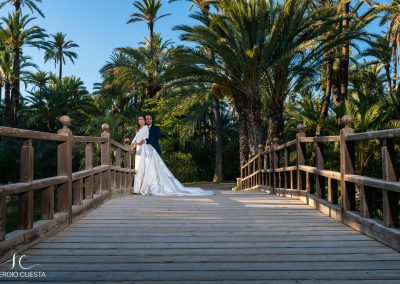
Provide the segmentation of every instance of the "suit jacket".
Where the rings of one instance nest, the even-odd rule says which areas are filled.
[[[160,127],[156,126],[157,125],[152,125],[149,130],[149,137],[150,138],[146,139],[146,143],[152,145],[156,150],[161,157],[161,152],[159,142],[160,137],[161,139],[161,134]]]

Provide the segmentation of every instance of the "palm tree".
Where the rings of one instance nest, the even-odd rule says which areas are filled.
[[[381,71],[382,65],[376,64],[366,64],[364,63],[351,70],[352,82],[353,88],[350,90],[351,94],[345,104],[346,113],[350,114],[353,118],[353,127],[358,132],[367,132],[382,129],[382,126],[386,125],[388,121],[388,113],[385,109],[387,99],[384,94],[384,87],[385,77]],[[359,143],[356,148],[356,152],[357,174],[364,175],[368,168],[374,168],[373,160],[376,158],[379,146],[376,141],[364,140]]]
[[[42,89],[46,86],[50,79],[50,77],[48,73],[44,71],[38,71],[34,73],[29,73],[29,74],[26,79],[27,83],[33,85],[31,89],[31,91],[35,91],[37,89]]]
[[[387,84],[388,94],[392,94],[392,86],[390,70],[391,66],[391,59],[392,59],[390,47],[390,43],[386,37],[381,36],[377,36],[376,38],[370,41],[369,42],[370,47],[363,51],[362,55],[365,56],[370,56],[374,57],[383,65],[385,72]],[[373,62],[371,63],[375,63],[377,62]]]
[[[13,70],[12,65],[13,62],[12,53],[6,48],[0,51],[0,72],[2,76],[2,81],[4,84],[4,118],[3,120],[5,125],[11,125],[12,110],[11,101],[11,88],[12,68]]]
[[[53,40],[49,41],[45,46],[45,54],[44,58],[46,63],[49,60],[54,60],[55,65],[59,64],[59,79],[62,80],[62,68],[63,64],[66,64],[66,57],[73,63],[75,58],[76,60],[78,56],[76,52],[70,51],[70,49],[79,47],[80,46],[70,40],[66,41],[66,34],[59,32],[51,36]]]
[[[39,129],[52,132],[56,132],[58,119],[63,115],[68,114],[74,121],[75,127],[84,127],[87,121],[96,110],[93,99],[89,94],[80,79],[75,77],[64,77],[61,81],[55,76],[51,76],[49,83],[46,87],[37,90],[33,92],[29,92],[27,99],[29,106],[27,113],[27,120],[28,126],[34,126]]]
[[[140,48],[117,48],[116,50],[122,54],[127,59],[119,63],[123,63],[108,71],[114,73],[115,78],[115,82],[119,83],[123,82],[136,89],[137,90],[142,90],[144,96],[140,103],[143,107],[145,99],[157,99],[161,96],[162,92],[170,82],[172,66],[171,62],[177,49],[171,46],[172,42],[168,41],[163,42],[162,37],[155,33],[153,48],[150,41],[142,42]]]
[[[278,8],[278,4],[267,1],[251,1],[241,0],[233,2],[222,0],[219,6],[221,13],[210,13],[209,17],[201,13],[195,13],[192,17],[200,21],[200,25],[192,26],[182,25],[175,28],[183,31],[182,39],[195,42],[203,46],[210,47],[215,56],[215,60],[210,58],[208,54],[197,49],[188,49],[176,59],[181,65],[177,68],[184,74],[188,77],[182,77],[182,81],[192,82],[201,80],[213,84],[219,92],[233,101],[239,120],[240,161],[242,165],[246,162],[250,154],[255,152],[261,142],[260,128],[261,124],[261,90],[264,71],[269,63],[268,51],[266,32],[271,28],[270,23]]]
[[[147,24],[150,31],[150,45],[153,46],[154,36],[154,26],[155,22],[164,17],[165,17],[171,14],[164,14],[160,16],[157,15],[162,5],[160,0],[144,0],[140,1],[134,1],[133,6],[140,12],[135,12],[131,14],[130,18],[127,23],[132,23],[140,21],[145,21]]]
[[[22,16],[20,12],[17,12],[12,14],[8,14],[8,17],[1,17],[4,26],[0,27],[0,39],[4,42],[5,46],[11,50],[13,54],[13,75],[14,79],[12,85],[11,93],[12,111],[12,122],[10,126],[17,126],[17,111],[19,107],[20,92],[21,66],[22,46],[32,46],[39,47],[43,46],[43,40],[46,36],[43,29],[37,26],[29,27],[28,26],[33,19],[26,15]]]
[[[13,5],[15,8],[15,12],[20,12],[22,7],[26,6],[33,13],[34,11],[38,13],[43,17],[44,17],[44,15],[40,9],[37,6],[35,2],[40,3],[43,1],[41,0],[3,0],[0,4],[0,9],[4,7],[7,4]]]
[[[222,163],[222,135],[221,112],[220,101],[219,97],[222,95],[218,93],[218,88],[212,88],[210,93],[214,94],[214,105],[213,109],[215,122],[215,165],[213,182],[219,182],[223,180]],[[201,11],[204,16],[208,18],[211,6],[217,7],[219,1],[213,0],[187,0],[192,4],[190,8],[197,7]],[[206,47],[210,60],[214,59],[213,51],[209,48]],[[178,0],[170,0],[169,3],[174,2]]]
[[[383,25],[388,23],[388,31],[386,35],[386,38],[389,42],[391,46],[390,47],[393,65],[393,73],[392,82],[391,86],[393,91],[397,91],[398,87],[397,82],[397,77],[398,55],[398,51],[400,40],[400,0],[392,0],[390,5],[384,4],[378,4],[374,3],[373,8],[378,12],[383,12],[383,15],[380,24]]]

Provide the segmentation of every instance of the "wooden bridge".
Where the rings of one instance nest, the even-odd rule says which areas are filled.
[[[12,283],[18,282],[143,283],[204,283],[208,282],[253,283],[400,283],[400,233],[398,221],[399,208],[398,197],[400,185],[395,166],[395,139],[400,136],[400,129],[354,134],[348,118],[339,136],[321,137],[305,137],[302,125],[295,140],[281,145],[274,144],[254,156],[241,170],[241,177],[238,181],[239,190],[231,191],[232,184],[201,184],[196,186],[214,190],[215,196],[197,197],[165,197],[132,195],[131,187],[134,173],[128,139],[123,146],[110,138],[108,125],[103,125],[102,137],[80,137],[72,135],[67,116],[61,120],[64,127],[57,134],[53,134],[0,127],[0,135],[23,139],[21,154],[21,182],[0,186],[0,250],[3,264],[0,269],[0,281]],[[354,154],[355,140],[380,139],[381,145],[383,179],[358,176]],[[39,180],[33,180],[34,151],[32,140],[54,140],[58,145],[58,176]],[[11,232],[6,231],[6,209],[8,196],[18,196],[19,228]],[[330,142],[340,150],[340,167],[339,171],[324,169],[324,151]],[[79,143],[85,143],[85,171],[72,172],[72,148]],[[28,272],[20,267],[9,268],[14,259],[21,259],[23,268],[38,265],[28,271],[38,271],[37,277],[13,278],[11,273]],[[41,220],[33,222],[33,191],[41,191]],[[382,201],[383,220],[376,220],[374,214],[378,195]],[[307,155],[312,151],[315,155],[316,165],[308,165]],[[100,164],[93,166],[95,150],[99,148]]]

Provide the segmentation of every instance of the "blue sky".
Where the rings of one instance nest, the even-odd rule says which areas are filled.
[[[130,15],[134,11],[133,0],[44,0],[38,5],[46,17],[41,19],[40,15],[35,14],[36,19],[33,23],[45,29],[50,34],[62,32],[67,34],[67,39],[72,40],[81,46],[75,50],[79,56],[74,66],[70,61],[64,68],[63,75],[74,75],[80,77],[90,92],[93,88],[93,84],[100,81],[99,70],[109,58],[115,47],[137,46],[149,32],[145,23],[126,24]],[[169,4],[167,0],[162,0],[161,14],[168,13],[173,14],[156,22],[155,31],[160,33],[164,39],[169,39],[179,44],[179,31],[172,31],[173,27],[179,24],[190,24],[194,22],[188,17],[190,3],[183,0]],[[53,62],[44,63],[43,52],[32,48],[25,48],[23,53],[31,56],[41,70],[57,72]],[[4,17],[11,8],[8,6],[0,11],[0,15]],[[375,22],[369,30],[375,32],[380,30]],[[381,0],[376,2],[386,2],[386,0]]]
[[[146,24],[141,22],[130,24],[126,24],[133,11],[133,0],[44,0],[38,5],[46,17],[42,18],[37,14],[33,15],[37,18],[32,22],[45,29],[50,34],[62,32],[67,34],[67,38],[77,43],[80,47],[75,50],[79,56],[74,65],[70,62],[65,65],[63,74],[81,77],[90,92],[93,87],[93,83],[100,81],[99,70],[109,58],[114,48],[128,46],[135,47],[149,34]],[[162,3],[161,14],[172,13],[172,15],[161,19],[155,26],[155,31],[161,33],[163,39],[169,39],[179,43],[179,31],[171,31],[174,26],[184,23],[190,23],[192,19],[188,18],[190,3],[185,1],[180,1],[169,4],[167,0]],[[54,62],[43,63],[43,52],[32,48],[25,48],[23,53],[33,57],[33,61],[41,70],[56,72]],[[0,16],[5,16],[10,9],[9,6],[0,11]]]

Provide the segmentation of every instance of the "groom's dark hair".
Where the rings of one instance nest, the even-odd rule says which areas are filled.
[[[145,117],[148,116],[150,116],[152,119],[154,123],[154,121],[155,120],[153,114],[149,113],[147,113],[146,112]]]

